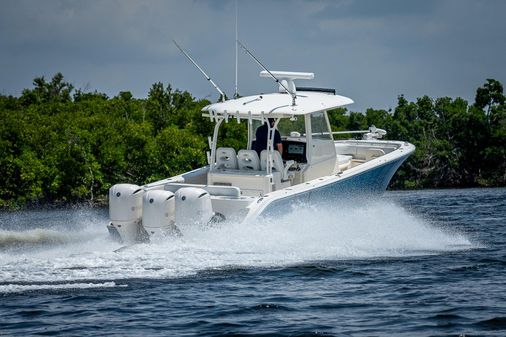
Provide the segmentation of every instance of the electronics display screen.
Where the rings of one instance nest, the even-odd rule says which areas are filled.
[[[306,143],[295,141],[287,140],[283,140],[283,160],[294,160],[299,163],[307,163],[306,154]]]
[[[299,154],[301,155],[304,154],[304,144],[298,144],[290,143],[292,144],[288,144],[287,154]]]

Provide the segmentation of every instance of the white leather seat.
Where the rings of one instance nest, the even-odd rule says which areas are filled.
[[[256,171],[260,170],[260,160],[256,151],[254,150],[240,150],[238,153],[238,165],[240,170]]]
[[[283,160],[281,155],[278,151],[274,150],[272,156],[273,164],[273,168],[272,166],[273,171],[280,172],[282,175],[282,180],[285,181],[291,178],[292,175],[288,172],[289,168],[296,162],[292,160],[286,161],[286,165],[283,164]],[[261,169],[266,171],[267,167],[267,150],[262,150],[260,157]]]
[[[238,165],[238,163],[235,149],[226,147],[221,147],[216,150],[216,164],[217,168],[236,169],[237,169]]]
[[[272,157],[273,161],[273,170],[279,172],[283,172],[284,165],[282,160],[281,155],[278,151],[275,150]],[[261,169],[266,171],[267,167],[267,150],[263,150],[260,155]]]

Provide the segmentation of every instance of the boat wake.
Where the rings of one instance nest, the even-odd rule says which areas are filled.
[[[50,290],[75,289],[103,288],[121,287],[125,287],[127,285],[118,285],[114,282],[85,283],[72,282],[70,283],[51,283],[43,284],[45,283],[27,284],[10,284],[0,285],[0,293],[15,293],[31,291]]]
[[[0,230],[0,293],[39,289],[42,282],[44,289],[58,289],[62,287],[76,287],[71,284],[81,284],[92,287],[96,284],[112,285],[112,281],[131,278],[169,278],[193,275],[202,271],[229,268],[286,266],[314,261],[383,258],[392,258],[441,253],[474,248],[480,246],[470,241],[464,234],[439,226],[412,214],[394,203],[384,200],[360,205],[320,209],[299,207],[279,218],[261,219],[251,223],[225,223],[211,228],[189,227],[182,229],[183,236],[163,238],[149,244],[139,244],[120,250],[121,245],[109,239],[105,227],[106,217],[84,217],[67,232],[38,228],[25,231]]]
[[[59,231],[48,229],[37,228],[24,231],[0,230],[0,250],[9,249],[20,249],[31,248],[48,245],[55,245],[69,243],[78,239],[75,237]]]

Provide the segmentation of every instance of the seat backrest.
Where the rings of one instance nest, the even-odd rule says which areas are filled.
[[[273,171],[277,171],[278,172],[283,173],[284,169],[284,166],[282,158],[280,153],[276,150],[274,150],[272,154],[273,164]],[[267,167],[267,150],[263,150],[261,153],[260,157],[261,169],[266,171]]]
[[[260,161],[257,152],[254,150],[240,150],[238,153],[238,165],[240,170],[252,170],[256,171],[260,170]]]
[[[216,166],[219,168],[233,169],[237,169],[237,158],[236,154],[235,149],[226,147],[221,147],[216,150]]]

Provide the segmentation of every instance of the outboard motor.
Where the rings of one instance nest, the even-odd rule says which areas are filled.
[[[146,192],[143,197],[142,225],[149,236],[163,236],[171,233],[175,231],[175,196],[173,192],[162,190],[152,190]]]
[[[198,224],[205,225],[211,221],[214,215],[211,202],[211,198],[208,192],[203,189],[191,187],[184,188],[181,188],[175,192],[175,203],[176,213],[175,220],[177,226]]]
[[[141,240],[142,234],[142,229],[140,225],[142,214],[142,197],[144,192],[143,189],[136,185],[130,184],[117,184],[109,189],[109,213],[110,223],[108,227],[111,234],[115,235],[117,234],[124,243],[132,243]]]

